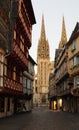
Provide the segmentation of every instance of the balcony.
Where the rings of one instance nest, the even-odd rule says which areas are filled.
[[[71,89],[73,86],[73,82],[71,82],[71,80],[69,78],[67,79],[60,84],[59,84],[57,88],[57,92],[58,96],[60,96],[71,95]]]
[[[61,96],[63,96],[71,94],[71,88],[66,88],[66,89],[61,91]]]
[[[22,93],[23,89],[22,87],[22,83],[18,82],[17,81],[7,77],[8,76],[4,76],[4,89],[2,89],[6,92],[10,92],[9,93],[11,92],[12,94],[17,93]]]
[[[61,69],[59,69],[56,75],[56,84],[64,80],[65,77],[68,77],[68,69],[66,65],[65,68],[61,67]]]
[[[79,65],[75,65],[74,67],[70,69],[70,71],[71,75],[75,75],[75,74],[79,73]]]
[[[63,82],[63,79],[64,81],[65,77],[68,77],[68,71],[62,71],[64,72],[60,74],[58,78],[56,78],[56,84]]]

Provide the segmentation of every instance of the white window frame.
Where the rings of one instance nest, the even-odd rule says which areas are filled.
[[[71,51],[74,51],[76,48],[76,40],[73,40],[71,48]]]

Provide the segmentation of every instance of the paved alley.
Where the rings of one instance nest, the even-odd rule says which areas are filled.
[[[25,113],[17,115],[14,115],[14,116],[2,119],[0,119],[0,130],[79,130],[79,114],[75,114],[64,112],[62,112],[52,111],[47,108],[42,107],[44,108],[39,107],[41,108],[34,108],[34,110],[30,113]]]

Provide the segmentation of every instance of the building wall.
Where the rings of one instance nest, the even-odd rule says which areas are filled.
[[[0,110],[0,118],[12,115],[14,113],[14,109],[13,98],[5,97],[4,96],[4,102],[3,100],[4,107],[3,109],[5,109],[1,112]],[[0,99],[0,103],[2,99],[2,98],[1,96]]]
[[[39,100],[40,104],[42,104],[43,100],[45,100],[46,104],[48,103],[48,94],[49,80],[49,59],[38,59],[38,65],[37,76],[38,80],[37,78],[38,89],[39,97],[40,95]],[[44,99],[43,99],[43,98],[44,98]]]
[[[78,37],[74,40],[73,40],[71,44],[68,48],[68,58],[69,60],[68,64],[68,68],[71,75],[73,71],[72,70],[73,67],[78,64],[78,61],[79,59],[77,59],[74,61],[73,61],[75,56],[78,55],[79,51],[79,46],[78,41],[79,43],[79,37]]]
[[[1,0],[0,3],[0,117],[3,117],[12,115],[14,113],[23,111],[23,103],[27,98],[27,100],[32,99],[33,91],[33,71],[34,69],[32,65],[34,65],[34,61],[30,66],[28,69],[28,66],[29,59],[28,58],[29,54],[29,50],[32,44],[31,38],[32,36],[32,25],[36,23],[34,14],[32,6],[31,0],[27,1],[29,2],[22,0]],[[26,98],[23,92],[23,72],[27,70],[27,71],[29,70],[27,78],[28,80],[28,86],[29,90],[27,91],[26,89]],[[32,100],[28,103],[31,104],[28,106],[32,106]]]
[[[69,56],[68,60],[68,64],[69,62],[68,67],[69,71],[71,76],[73,80],[73,85],[71,90],[72,92],[73,98],[72,96],[71,103],[71,111],[74,112],[79,112],[79,104],[78,100],[79,96],[78,92],[79,92],[78,88],[79,76],[79,37],[78,34],[76,38],[74,36],[72,41],[71,41],[69,46],[68,47],[68,58]],[[75,34],[76,36],[76,31]]]
[[[52,86],[50,85],[49,95],[49,99],[51,103],[50,105],[52,105],[53,102],[54,104],[54,99],[56,96],[57,102],[57,109],[61,110],[60,109],[61,106],[62,108],[63,111],[73,112],[71,113],[78,112],[79,112],[79,23],[77,23],[73,32],[72,33],[70,38],[68,42],[64,44],[66,45],[61,49],[57,49],[56,51],[55,58],[55,72],[54,70],[55,77],[52,76],[52,79],[50,79],[50,84],[52,81]],[[56,95],[53,94],[55,94],[55,90],[54,86],[56,86]],[[55,80],[54,84],[53,84],[52,80]],[[61,101],[62,99],[62,103],[61,105]]]

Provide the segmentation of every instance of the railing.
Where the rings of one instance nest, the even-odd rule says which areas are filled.
[[[16,81],[7,77],[8,76],[4,76],[4,87],[9,89],[21,92],[23,91],[23,89],[22,86],[23,88],[22,83]]]
[[[77,65],[72,68],[70,70],[71,75],[76,74],[74,73],[79,73],[79,65]]]
[[[60,73],[58,80],[57,78],[57,82],[58,82],[64,78],[66,74],[67,76],[68,72],[68,69],[64,69],[66,70],[63,70],[61,74]]]
[[[71,94],[71,88],[66,88],[65,90],[61,91],[61,95]]]

